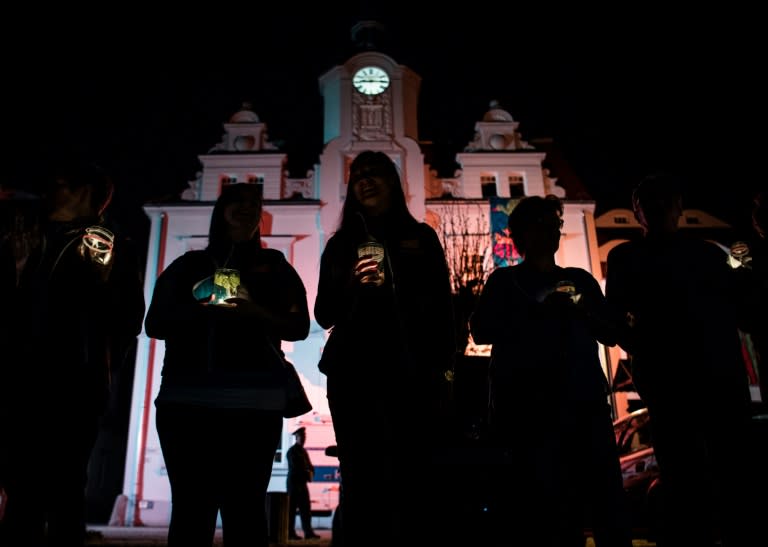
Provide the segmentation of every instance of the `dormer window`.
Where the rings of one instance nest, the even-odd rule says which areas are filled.
[[[483,174],[480,178],[482,197],[486,198],[493,197],[497,196],[497,180],[495,175],[491,174]]]
[[[508,176],[508,181],[510,196],[510,198],[521,198],[525,196],[524,189],[524,179],[522,175],[515,174]]]
[[[247,182],[250,184],[258,184],[263,185],[264,183],[264,177],[265,176],[261,175],[250,174],[249,176],[248,174]]]

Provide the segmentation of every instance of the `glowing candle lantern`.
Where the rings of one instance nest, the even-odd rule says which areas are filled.
[[[230,268],[219,268],[215,270],[214,279],[213,293],[214,297],[214,303],[219,304],[224,304],[226,299],[233,298],[237,296],[240,283],[240,274],[239,270]]]

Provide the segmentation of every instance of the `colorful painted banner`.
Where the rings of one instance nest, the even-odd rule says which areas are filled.
[[[522,261],[521,257],[514,246],[507,227],[508,217],[510,213],[520,200],[516,198],[490,197],[490,204],[491,233],[492,241],[492,252],[495,267],[507,266],[516,264]]]

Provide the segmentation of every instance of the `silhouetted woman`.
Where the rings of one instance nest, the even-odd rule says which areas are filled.
[[[440,502],[447,498],[438,493],[444,478],[438,481],[434,454],[445,439],[442,435],[447,420],[440,419],[442,398],[447,387],[446,372],[451,370],[456,346],[448,271],[443,249],[433,228],[416,220],[408,210],[397,167],[384,152],[363,151],[353,160],[340,226],[328,242],[322,256],[318,290],[314,311],[319,325],[332,330],[319,367],[327,376],[327,393],[335,431],[344,491],[344,545],[393,545],[421,532],[431,538],[442,533]],[[365,250],[358,259],[358,245],[373,239],[384,245],[384,260],[379,268]]]
[[[172,511],[168,539],[169,547],[212,546],[219,511],[226,546],[268,546],[265,499],[282,427],[280,402],[273,388],[276,373],[274,351],[279,350],[281,340],[299,341],[308,335],[309,319],[305,289],[300,277],[279,251],[262,247],[258,231],[262,210],[261,189],[254,184],[225,185],[212,213],[207,249],[189,251],[170,264],[158,278],[145,323],[147,336],[165,340],[165,354],[161,386],[156,401],[156,425],[171,487]],[[220,267],[239,269],[241,280],[237,298],[228,299],[225,306],[211,302],[213,270]]]

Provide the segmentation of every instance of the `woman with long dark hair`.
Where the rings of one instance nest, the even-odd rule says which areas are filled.
[[[420,531],[432,538],[441,533],[441,517],[447,516],[440,503],[448,498],[440,494],[439,463],[436,456],[446,439],[448,424],[442,411],[456,349],[449,276],[443,248],[433,228],[416,220],[409,211],[396,164],[382,151],[362,151],[352,162],[340,226],[327,243],[322,256],[317,298],[314,309],[316,321],[331,332],[319,366],[327,378],[327,393],[337,441],[343,487],[343,541],[345,545],[393,545]],[[372,241],[383,246],[383,256],[370,249]]]
[[[262,247],[259,234],[262,206],[261,188],[251,184],[225,185],[212,213],[207,249],[189,251],[174,261],[159,275],[145,323],[147,336],[165,340],[165,354],[160,391],[156,400],[156,426],[171,486],[172,510],[168,539],[169,547],[212,546],[219,511],[226,546],[268,546],[265,498],[282,429],[281,395],[276,387],[275,351],[280,352],[280,340],[299,341],[309,334],[309,318],[304,284],[280,251]],[[218,268],[236,269],[241,276],[237,296],[217,305],[213,285],[214,272]]]

